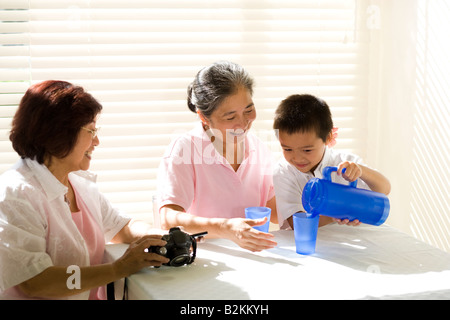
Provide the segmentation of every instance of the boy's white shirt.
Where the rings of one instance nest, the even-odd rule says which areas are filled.
[[[276,198],[278,218],[279,224],[281,229],[290,229],[287,219],[297,212],[305,211],[301,202],[303,189],[307,182],[313,178],[323,178],[322,172],[325,167],[330,166],[338,166],[341,162],[348,161],[354,162],[358,164],[364,165],[360,157],[351,153],[347,153],[326,147],[323,158],[314,172],[314,175],[310,173],[303,173],[286,161],[284,157],[281,158],[275,167],[273,177]],[[349,184],[341,175],[332,174],[332,181],[341,184]],[[359,178],[357,187],[370,190],[367,184]]]

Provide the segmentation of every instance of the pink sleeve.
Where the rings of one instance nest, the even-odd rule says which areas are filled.
[[[194,198],[194,189],[195,185],[193,169],[193,164],[183,162],[183,159],[177,156],[169,156],[162,159],[159,169],[158,176],[158,192],[160,199],[160,208],[165,205],[174,204],[182,207],[187,212]]]

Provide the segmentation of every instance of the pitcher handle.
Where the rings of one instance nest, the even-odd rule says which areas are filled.
[[[333,172],[337,172],[338,168],[339,167],[325,167],[323,170],[323,176],[325,180],[327,180],[331,182],[331,173]],[[349,186],[356,188],[357,186],[357,180],[356,180],[352,182],[349,182]],[[342,172],[343,173],[345,173],[346,169],[345,167]]]

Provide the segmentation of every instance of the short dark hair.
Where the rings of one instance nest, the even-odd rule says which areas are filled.
[[[333,126],[332,116],[329,107],[326,102],[312,95],[306,94],[297,95],[292,95],[282,101],[276,110],[273,128],[290,134],[301,132],[313,131],[316,132],[317,136],[326,142],[327,137],[332,130]]]
[[[41,165],[48,156],[54,156],[58,158],[64,158],[71,152],[75,145],[81,128],[93,121],[102,108],[101,104],[81,87],[65,81],[47,80],[30,86],[21,100],[12,122],[12,129],[9,137],[16,152],[23,158],[36,159]]]
[[[253,92],[253,80],[245,69],[241,66],[235,63],[227,61],[219,61],[199,71],[194,80],[188,87],[188,95],[187,100],[188,108],[193,112],[200,111],[208,119],[224,99],[237,92],[239,88],[243,87],[249,91],[252,96]]]

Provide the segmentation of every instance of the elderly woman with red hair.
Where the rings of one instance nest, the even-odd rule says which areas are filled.
[[[105,299],[105,285],[135,272],[146,266],[158,266],[169,261],[165,257],[145,251],[150,246],[160,246],[165,244],[160,234],[150,235],[150,225],[132,220],[112,207],[108,200],[99,192],[95,184],[95,177],[88,171],[94,150],[99,144],[96,120],[103,107],[82,88],[63,81],[46,81],[31,86],[25,94],[14,117],[10,137],[13,147],[21,158],[14,167],[0,177],[0,299]],[[105,243],[110,241],[132,243],[126,253],[114,263],[102,264]],[[78,270],[80,278],[78,284],[71,283],[69,277]]]

